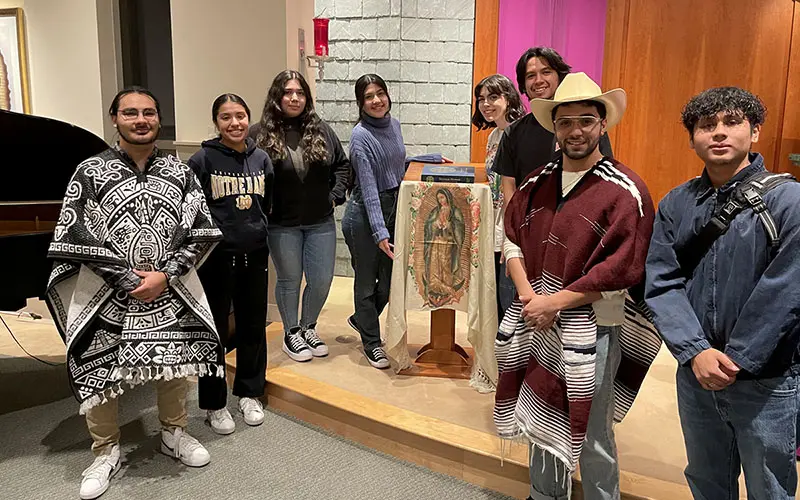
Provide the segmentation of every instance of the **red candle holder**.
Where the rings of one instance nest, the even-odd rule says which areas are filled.
[[[318,56],[325,57],[329,55],[329,39],[328,35],[329,31],[329,23],[330,19],[324,18],[313,18],[314,26],[314,39],[315,55]]]

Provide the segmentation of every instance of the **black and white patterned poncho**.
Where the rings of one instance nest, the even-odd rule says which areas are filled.
[[[72,390],[81,404],[80,413],[121,394],[125,384],[131,387],[152,380],[210,374],[224,377],[224,354],[196,269],[222,234],[214,225],[202,191],[192,171],[175,157],[156,151],[149,159],[145,171],[141,173],[122,150],[114,147],[81,163],[70,181],[48,255],[55,262],[47,290],[47,302],[67,349],[67,364]],[[164,271],[171,277],[169,286],[154,302],[144,303],[127,294],[140,282],[133,269],[145,271]]]

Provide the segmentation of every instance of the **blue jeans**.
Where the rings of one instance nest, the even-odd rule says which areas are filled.
[[[579,461],[584,500],[616,500],[620,499],[619,484],[619,471],[613,426],[614,406],[614,381],[621,358],[619,342],[620,326],[598,326],[597,333],[595,371],[595,390],[589,417],[587,431]],[[530,495],[533,500],[568,500],[569,486],[566,482],[571,480],[564,464],[557,460],[548,452],[530,449],[530,472],[531,488]]]
[[[287,227],[275,225],[270,225],[268,236],[270,251],[276,271],[276,300],[285,331],[288,332],[292,329],[314,327],[329,293],[335,268],[336,239],[336,228],[333,216],[328,216],[318,224],[301,226]],[[302,315],[298,323],[298,312],[300,301],[300,290],[303,274],[306,282],[302,300]]]
[[[359,188],[356,188],[347,205],[342,222],[343,234],[351,254],[351,264],[354,270],[354,319],[365,349],[370,349],[381,345],[379,317],[388,302],[391,281],[392,261],[377,245],[374,240],[365,205]],[[396,189],[379,193],[379,197],[386,227],[390,234],[389,242],[393,242],[398,193]]]
[[[797,482],[795,457],[796,422],[798,407],[798,377],[794,376],[752,380],[739,380],[721,391],[709,391],[701,388],[690,366],[683,366],[678,369],[676,377],[679,412],[688,460],[685,475],[695,500],[735,500],[739,498],[738,480],[740,468],[744,470],[748,499],[794,499]]]

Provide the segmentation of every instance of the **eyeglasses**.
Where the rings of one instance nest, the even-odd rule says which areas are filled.
[[[158,117],[158,113],[156,109],[150,108],[146,108],[140,111],[139,109],[133,108],[127,108],[122,110],[117,113],[121,115],[124,120],[128,121],[132,121],[138,118],[140,114],[148,121],[154,120]]]
[[[554,123],[556,130],[564,132],[570,131],[577,125],[581,130],[586,131],[590,130],[603,120],[598,117],[590,115],[585,116],[563,116],[556,119]]]

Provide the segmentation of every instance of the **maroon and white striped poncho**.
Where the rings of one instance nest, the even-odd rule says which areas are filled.
[[[505,225],[507,238],[522,249],[529,281],[537,294],[550,295],[564,289],[576,292],[601,292],[627,289],[625,319],[620,337],[622,357],[615,381],[615,421],[621,421],[629,409],[660,346],[661,341],[641,300],[632,300],[644,279],[645,261],[654,219],[653,204],[644,182],[630,169],[612,159],[603,159],[595,165],[564,198],[561,194],[561,159],[531,173],[512,198],[506,212]],[[500,326],[495,344],[499,375],[494,413],[495,424],[500,437],[511,439],[523,436],[565,463],[570,472],[575,470],[584,440],[595,387],[595,358],[597,327],[592,305],[561,312],[555,326],[540,331],[527,326],[521,318],[522,305],[517,298],[507,312]]]

